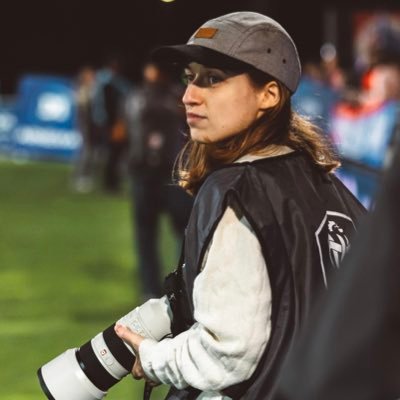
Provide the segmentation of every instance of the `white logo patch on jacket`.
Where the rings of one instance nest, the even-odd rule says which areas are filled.
[[[333,211],[327,211],[320,225],[315,233],[315,235],[319,252],[323,277],[325,286],[327,287],[327,269],[330,265],[338,269],[345,255],[350,247],[349,237],[353,235],[355,231],[355,225],[350,217],[341,213]]]

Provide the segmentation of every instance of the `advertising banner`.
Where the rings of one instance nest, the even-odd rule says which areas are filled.
[[[0,154],[4,154],[6,155],[13,151],[12,150],[13,142],[12,133],[15,128],[17,124],[17,118],[14,104],[0,104]]]
[[[17,125],[12,133],[13,149],[14,154],[31,158],[68,160],[74,157],[79,150],[81,143],[81,138],[76,128],[76,111],[72,81],[67,78],[47,76],[29,75],[22,78],[19,85],[16,104]]]

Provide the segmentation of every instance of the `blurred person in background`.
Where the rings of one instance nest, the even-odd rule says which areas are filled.
[[[390,60],[378,62],[370,68],[368,72],[364,74],[362,81],[362,88],[360,92],[360,108],[369,111],[378,109],[384,107],[389,107],[393,108],[396,121],[395,125],[400,126],[400,49],[397,60]],[[397,137],[394,134],[390,140],[385,155],[385,165],[388,165],[394,154]],[[383,131],[384,128],[384,121],[381,121]],[[400,48],[400,37],[399,39],[399,50]]]
[[[355,37],[355,68],[359,75],[360,79],[360,91],[359,102],[362,106],[373,107],[388,101],[399,100],[400,96],[400,20],[399,14],[386,12],[380,12],[372,15],[362,24]]]
[[[331,127],[331,114],[338,101],[344,97],[348,96],[347,77],[346,73],[340,66],[336,46],[329,42],[325,42],[321,47],[319,57],[311,58],[303,63],[303,72],[299,87],[296,93],[293,97],[293,105],[296,111],[310,119],[315,124],[321,128],[321,132],[329,135]]]
[[[321,61],[320,65],[323,71],[324,79],[332,90],[339,93],[346,89],[347,77],[344,71],[341,67],[339,62],[339,58],[337,52],[336,46],[328,42],[323,44],[320,50]]]
[[[400,18],[398,13],[394,13],[382,11],[365,15],[361,15],[361,21],[357,27],[354,40],[355,68],[358,73],[361,74],[377,63],[400,62]]]
[[[180,185],[196,196],[186,231],[183,256],[177,271],[169,276],[166,287],[172,315],[171,321],[174,337],[164,339],[159,342],[144,338],[121,325],[116,326],[116,333],[133,347],[137,356],[132,374],[154,384],[163,383],[173,386],[167,399],[271,399],[277,376],[287,352],[320,292],[330,285],[330,277],[338,268],[349,246],[358,220],[366,211],[332,173],[339,164],[316,127],[291,110],[291,95],[296,91],[301,73],[300,62],[296,48],[288,33],[275,21],[258,13],[237,12],[208,21],[197,30],[186,45],[164,47],[155,52],[155,58],[181,64],[187,86],[183,99],[191,137],[181,154],[177,173]]]
[[[93,117],[97,128],[103,137],[106,149],[103,179],[103,183],[105,190],[111,193],[118,193],[121,189],[123,171],[128,142],[127,138],[126,127],[124,123],[123,110],[125,99],[130,87],[129,82],[122,76],[121,71],[122,67],[121,60],[117,57],[111,55],[103,67],[96,72],[96,81],[93,98]]]
[[[372,65],[362,74],[360,85],[356,92],[356,96],[346,98],[341,102],[336,105],[335,112],[346,113],[350,116],[348,120],[354,120],[354,127],[353,131],[355,136],[356,131],[362,128],[364,132],[364,136],[370,140],[375,140],[375,147],[381,146],[383,138],[387,137],[388,143],[382,151],[382,156],[385,166],[393,155],[395,140],[394,132],[396,124],[400,124],[400,56],[398,61],[384,58]],[[361,148],[363,143],[358,143],[354,142],[354,149]],[[336,129],[341,128],[336,123]],[[364,144],[369,143],[365,139]]]
[[[370,68],[364,75],[362,81],[362,88],[360,96],[360,103],[366,107],[376,107],[388,101],[400,101],[400,56],[399,58],[399,62],[390,61],[386,62],[379,62]]]
[[[90,66],[83,66],[80,70],[77,76],[75,99],[77,107],[77,122],[78,130],[82,138],[82,143],[79,155],[76,161],[73,176],[73,186],[76,191],[85,193],[91,191],[94,187],[97,169],[102,156],[102,151],[104,151],[104,142],[101,133],[97,128],[93,118],[92,109],[93,94],[95,83],[95,70]]]
[[[158,297],[162,294],[160,258],[159,253],[160,220],[163,213],[169,216],[179,243],[181,242],[188,219],[192,202],[191,197],[178,186],[172,184],[172,171],[175,159],[182,147],[185,139],[183,133],[185,126],[184,112],[180,101],[183,90],[182,86],[173,82],[170,71],[153,62],[147,62],[143,68],[143,81],[141,86],[132,90],[127,99],[125,106],[125,118],[129,140],[129,163],[132,180],[132,191],[133,221],[135,236],[135,243],[144,298]]]

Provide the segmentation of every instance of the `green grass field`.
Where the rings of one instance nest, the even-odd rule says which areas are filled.
[[[140,286],[138,280],[132,237],[130,204],[128,195],[114,196],[107,195],[98,190],[90,194],[77,194],[69,189],[70,166],[53,163],[30,163],[17,165],[7,161],[0,161],[0,400],[37,400],[45,398],[38,386],[36,375],[37,368],[68,348],[79,346],[136,306],[140,300]],[[109,391],[107,399],[114,400],[141,399],[143,384],[127,377]],[[162,224],[162,252],[166,267],[175,263],[175,243],[168,224],[165,219]],[[152,399],[162,399],[166,389],[162,387],[155,389]]]

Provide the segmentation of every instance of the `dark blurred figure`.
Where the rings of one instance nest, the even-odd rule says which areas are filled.
[[[396,399],[400,398],[400,251],[399,243],[400,227],[400,146],[397,140],[397,151],[383,182],[382,190],[377,200],[376,207],[365,224],[360,226],[360,235],[347,255],[334,283],[319,304],[289,356],[282,371],[276,400],[373,400]]]
[[[369,30],[385,32],[378,35],[364,34],[365,59],[363,68],[357,68],[361,83],[355,92],[346,98],[348,110],[354,115],[368,115],[390,104],[397,110],[397,126],[389,144],[384,164],[386,169],[373,211],[359,227],[359,236],[354,242],[330,288],[321,298],[289,354],[282,369],[275,400],[379,400],[400,398],[400,251],[399,243],[400,225],[400,35],[391,35],[378,24],[369,26]],[[386,128],[384,115],[376,126],[377,146],[380,138]],[[366,136],[371,134],[372,126],[364,122],[363,127]]]
[[[323,75],[323,79],[332,90],[338,93],[343,92],[346,88],[347,81],[348,77],[346,76],[345,72],[341,67],[339,63],[339,59],[336,48],[333,44],[328,42],[324,44],[321,48],[320,53],[321,58],[320,63],[320,67]]]
[[[93,118],[92,107],[93,96],[95,84],[95,70],[90,66],[83,66],[78,73],[76,87],[75,98],[77,109],[77,123],[79,132],[82,138],[82,143],[80,152],[75,165],[73,180],[73,186],[76,191],[85,193],[89,192],[93,189],[95,181],[96,170],[102,155],[103,145],[103,138],[100,131],[97,128]]]
[[[121,75],[121,61],[116,57],[110,57],[104,67],[97,71],[96,76],[96,82],[93,100],[93,115],[96,126],[102,134],[107,149],[104,170],[104,188],[110,192],[118,192],[121,190],[123,161],[126,154],[127,146],[127,136],[123,116],[123,110],[125,99],[130,87],[129,82]]]
[[[181,105],[182,87],[174,83],[169,73],[157,64],[148,62],[143,69],[143,84],[131,92],[126,103],[126,117],[128,133],[130,144],[130,167],[132,178],[132,189],[134,213],[133,217],[136,236],[136,245],[139,262],[139,267],[143,288],[144,298],[158,297],[162,294],[161,287],[159,249],[159,225],[161,214],[165,211],[169,216],[180,243],[183,236],[191,207],[192,200],[182,189],[172,184],[172,170],[176,156],[184,144],[185,139],[182,133],[185,128],[184,112]]]

